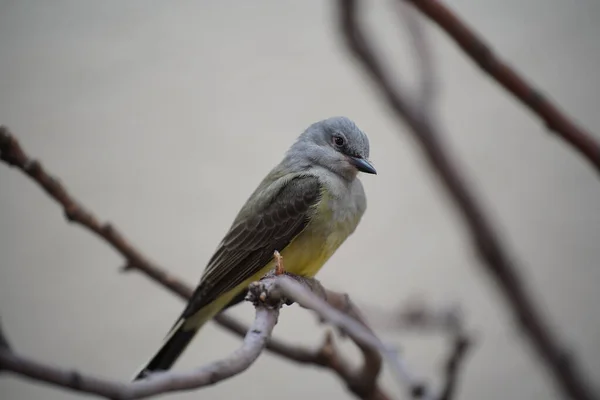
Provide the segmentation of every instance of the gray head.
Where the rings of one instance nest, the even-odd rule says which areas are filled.
[[[359,171],[376,175],[376,171],[369,161],[369,140],[365,133],[359,129],[353,121],[346,117],[340,116],[322,120],[311,125],[301,134],[289,150],[287,154],[287,161],[296,166],[306,168],[316,165],[326,168],[339,175],[349,180],[354,179]]]

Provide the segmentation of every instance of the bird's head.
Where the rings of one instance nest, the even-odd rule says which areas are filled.
[[[368,159],[369,155],[369,141],[367,135],[349,118],[340,116],[322,120],[311,125],[302,133],[288,152],[288,157],[297,162],[324,167],[347,179],[353,179],[359,171],[371,174],[376,174],[376,170]]]

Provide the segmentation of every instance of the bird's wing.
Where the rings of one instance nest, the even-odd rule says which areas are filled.
[[[263,201],[252,209],[242,211],[208,263],[200,283],[181,317],[185,318],[189,317],[224,293],[234,288],[258,272],[272,259],[275,250],[282,251],[308,224],[321,197],[322,187],[317,177],[310,175],[301,175],[293,178],[281,186],[273,196]]]

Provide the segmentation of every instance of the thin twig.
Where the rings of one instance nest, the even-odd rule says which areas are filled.
[[[266,345],[267,340],[276,324],[279,313],[279,307],[274,308],[258,306],[254,322],[246,335],[242,345],[228,357],[199,368],[181,372],[173,371],[155,373],[146,379],[129,383],[123,383],[95,377],[72,370],[64,369],[39,362],[6,349],[0,349],[0,368],[5,372],[11,372],[53,385],[68,388],[74,391],[98,395],[108,399],[121,400],[139,399],[171,392],[191,390],[214,384],[236,375],[247,369],[258,357]]]
[[[69,221],[78,223],[93,232],[126,258],[124,271],[135,270],[143,274],[185,300],[189,299],[193,292],[193,288],[151,261],[132,245],[118,230],[107,223],[101,223],[81,204],[72,197],[56,178],[49,174],[38,161],[30,158],[22,148],[17,140],[6,127],[0,125],[0,160],[24,172],[46,191],[48,195],[62,206]],[[319,349],[311,349],[298,345],[290,344],[272,337],[268,339],[267,348],[272,353],[299,364],[319,366],[330,370],[335,373],[358,398],[369,400],[386,400],[390,398],[375,382],[376,376],[380,369],[381,360],[376,364],[377,357],[371,350],[357,344],[363,353],[364,357],[363,375],[357,375],[349,362],[336,349],[327,338]],[[248,332],[248,326],[221,312],[214,319],[219,325],[243,338]]]
[[[380,90],[399,122],[406,124],[419,147],[429,167],[433,170],[470,230],[470,234],[485,271],[493,277],[503,297],[530,343],[553,376],[564,394],[578,400],[591,400],[597,397],[575,362],[553,332],[525,287],[517,272],[520,268],[511,259],[487,215],[472,191],[467,185],[459,169],[442,142],[436,126],[415,109],[413,104],[404,97],[395,87],[383,69],[380,60],[376,57],[357,20],[357,0],[339,0],[340,29],[345,45]]]
[[[579,126],[556,105],[543,95],[541,91],[528,82],[516,71],[497,57],[491,47],[447,6],[437,0],[400,0],[410,2],[446,32],[467,55],[484,71],[493,79],[544,121],[548,129],[556,133],[567,143],[580,152],[600,174],[600,145],[591,133]]]
[[[374,327],[379,330],[383,330],[395,332],[404,331],[414,331],[435,333],[442,332],[453,334],[458,331],[465,331],[463,313],[461,308],[454,304],[448,304],[441,307],[434,307],[421,299],[416,298],[406,302],[396,309],[390,310],[373,305],[361,304],[361,309],[367,313],[370,326]]]
[[[466,335],[458,334],[452,338],[453,344],[447,360],[444,366],[444,378],[441,392],[437,400],[452,400],[455,395],[457,386],[459,379],[461,367],[463,364],[469,349],[471,348],[472,342],[471,338]]]

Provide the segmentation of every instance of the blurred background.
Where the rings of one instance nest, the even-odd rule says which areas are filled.
[[[359,227],[318,276],[328,288],[348,292],[355,301],[391,308],[416,295],[438,305],[460,303],[479,339],[466,364],[459,387],[459,399],[558,399],[549,378],[516,330],[491,280],[479,270],[462,224],[421,159],[419,152],[342,46],[335,21],[335,1],[54,1],[0,0],[0,123],[9,126],[30,154],[40,159],[95,215],[112,222],[154,260],[193,285],[245,199],[303,129],[313,122],[334,115],[349,115],[371,138],[371,158],[380,174],[362,177],[368,196],[368,209]],[[437,105],[448,148],[455,154],[522,268],[520,272],[553,325],[595,379],[600,379],[600,268],[600,182],[592,168],[479,70],[435,27],[428,23],[441,90]],[[57,205],[23,175],[2,165],[0,169],[0,316],[10,340],[19,351],[46,361],[125,381],[153,354],[184,303],[138,273],[119,274],[123,259],[81,227],[67,225]],[[455,0],[448,3],[494,46],[495,50],[592,132],[600,133],[600,80],[596,74],[600,59],[600,3],[593,0],[566,2],[558,0]],[[170,395],[172,399],[258,397],[263,399],[350,398],[344,387],[327,371],[299,366],[265,353],[246,373],[198,392]],[[415,82],[414,60],[406,34],[390,1],[371,1],[365,12],[379,49],[388,53],[387,64],[408,83]],[[439,336],[386,333],[384,339],[401,347],[416,373],[436,383],[447,343]],[[239,344],[239,340],[211,323],[198,336],[176,367],[187,368],[224,357]],[[284,309],[274,333],[288,340],[317,345],[324,333],[311,314],[294,306]],[[0,396],[4,399],[71,399],[84,397],[10,377],[0,378]],[[254,314],[250,305],[243,304],[232,313],[250,322]],[[382,384],[397,395],[400,391],[386,372]],[[356,356],[355,348],[344,342],[344,349]]]

